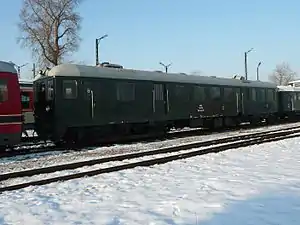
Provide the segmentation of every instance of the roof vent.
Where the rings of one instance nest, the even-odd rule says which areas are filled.
[[[43,70],[39,70],[38,74],[42,76],[48,76],[48,74],[50,70],[50,69],[51,68],[47,67]]]
[[[236,75],[232,78],[235,79],[237,79],[243,81],[246,79],[242,76]]]
[[[124,69],[122,68],[124,67],[118,64],[112,64],[108,62],[103,62],[102,64],[101,62],[101,67],[112,68]]]

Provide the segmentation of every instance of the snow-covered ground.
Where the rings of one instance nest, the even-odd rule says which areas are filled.
[[[195,136],[182,138],[171,139],[163,141],[159,141],[147,143],[128,144],[122,145],[115,145],[108,147],[95,148],[91,148],[86,151],[74,152],[63,153],[63,154],[53,152],[53,154],[48,152],[14,157],[12,158],[6,158],[0,159],[0,172],[3,173],[22,170],[27,169],[37,168],[66,163],[75,162],[97,158],[104,157],[111,155],[121,154],[133,152],[143,151],[160,148],[174,146],[181,144],[192,142],[201,141],[205,141],[212,140],[220,138],[229,137],[238,135],[271,130],[279,130],[281,129],[300,125],[300,123],[295,123],[293,124],[289,124],[265,127],[258,128],[249,130],[245,130],[235,131],[223,133],[217,133],[210,135]]]
[[[149,155],[141,157],[119,161],[111,161],[103,163],[92,165],[94,166],[88,166],[80,167],[76,169],[72,169],[59,171],[53,173],[45,174],[41,174],[27,177],[23,177],[0,181],[0,186],[1,188],[7,186],[35,181],[57,177],[80,173],[83,172],[93,171],[101,169],[129,164],[144,161],[156,159],[163,158],[176,155],[182,155],[189,152],[202,151],[212,147],[218,147],[223,145],[227,145],[229,143],[222,143],[224,144],[209,145],[211,146],[204,147],[185,150],[178,151],[167,153],[161,154],[157,154]],[[230,144],[239,143],[244,142],[244,140],[237,140],[239,141],[230,142]],[[286,136],[286,138],[293,138],[295,134],[291,134],[291,135]]]
[[[62,176],[84,172],[96,170],[123,165],[133,163],[150,160],[167,157],[169,156],[176,155],[180,155],[188,152],[192,152],[200,150],[204,150],[213,146],[208,146],[210,147],[205,147],[194,149],[185,150],[168,153],[150,155],[136,158],[119,161],[110,161],[105,163],[97,164],[96,164],[92,166],[88,166],[80,167],[76,169],[65,170],[59,171],[52,173],[46,174],[41,174],[28,177],[22,177],[1,181],[0,180],[0,185],[1,189],[3,187],[17,184],[30,182],[40,180],[47,178],[51,178],[55,177]],[[243,142],[243,140],[238,140],[240,141],[230,142],[232,143],[236,143]],[[215,147],[225,145],[227,144],[217,144],[219,145],[214,145]]]
[[[211,154],[173,162],[148,168],[143,167],[60,183],[55,183],[38,187],[31,187],[16,191],[1,193],[0,198],[0,224],[105,224],[109,225],[126,224],[189,224],[220,225],[263,224],[298,225],[300,220],[300,155],[299,151],[300,137],[287,140],[232,150],[216,154]]]

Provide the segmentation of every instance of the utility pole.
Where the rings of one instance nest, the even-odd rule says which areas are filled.
[[[102,36],[101,37],[96,39],[96,66],[100,65],[99,64],[99,45],[101,40],[109,36],[107,34]]]
[[[35,75],[36,71],[35,63],[33,63],[33,67],[32,70],[33,74],[33,78],[35,78],[36,74]]]
[[[259,80],[259,69],[262,63],[263,62],[259,62],[257,66],[257,67],[256,73],[257,81]]]
[[[24,64],[20,66],[15,64],[16,68],[17,67],[18,76],[20,79],[20,76],[21,68],[29,64],[27,63]]]
[[[171,63],[167,65],[163,64],[165,63],[159,62],[159,64],[163,66],[165,68],[165,72],[167,75],[168,72],[168,68],[173,64]]]
[[[255,48],[251,48],[251,49],[245,52],[244,54],[244,58],[245,62],[244,61],[245,67],[245,79],[248,80],[248,76],[247,65],[247,57],[248,53],[249,53]]]

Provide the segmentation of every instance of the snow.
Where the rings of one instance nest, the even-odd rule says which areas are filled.
[[[124,224],[181,224],[227,225],[254,224],[275,224],[290,225],[299,224],[300,216],[300,179],[299,175],[300,167],[300,155],[299,151],[300,137],[292,139],[232,150],[216,154],[210,154],[172,162],[147,168],[143,167],[117,172],[36,187],[30,187],[17,191],[5,192],[0,195],[0,224],[105,224],[109,225]]]
[[[214,147],[225,145],[227,144],[215,144],[217,145],[212,145],[208,147],[205,147],[194,149],[185,150],[168,153],[153,155],[146,156],[130,159],[128,159],[120,161],[112,161],[91,166],[86,166],[75,169],[59,171],[45,175],[46,174],[41,174],[28,177],[24,177],[11,179],[3,181],[0,182],[0,187],[3,187],[16,184],[29,182],[41,180],[45,178],[51,178],[55,177],[62,176],[84,172],[96,170],[117,166],[144,161],[161,158],[163,158],[174,155],[181,155],[185,153],[192,152],[199,150],[204,150],[211,147],[216,146]],[[232,142],[230,143],[240,143],[244,141],[242,140],[238,141]]]
[[[278,87],[278,91],[281,92],[299,92],[300,91],[300,87],[286,86],[276,86]]]
[[[36,132],[33,130],[26,130],[27,133],[29,137],[37,137],[38,136]],[[22,132],[22,137],[26,137],[27,136],[23,133]]]
[[[19,156],[11,158],[6,158],[0,159],[0,169],[1,173],[6,173],[14,171],[18,171],[26,169],[30,169],[44,167],[60,164],[70,163],[75,162],[97,158],[106,157],[109,155],[123,154],[132,152],[147,151],[152,149],[156,149],[165,147],[176,146],[180,144],[188,143],[193,142],[214,140],[219,138],[230,137],[242,134],[247,134],[256,132],[269,131],[273,130],[274,131],[289,127],[299,126],[300,123],[289,124],[272,126],[266,126],[259,128],[247,130],[233,131],[222,133],[216,133],[209,135],[204,135],[181,138],[171,139],[162,141],[158,141],[146,143],[127,144],[121,145],[115,145],[107,147],[89,148],[85,151],[73,152],[68,151],[68,153],[57,154],[57,152],[53,152],[50,154],[38,153],[36,154]]]

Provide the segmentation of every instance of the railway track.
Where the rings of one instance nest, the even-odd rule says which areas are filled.
[[[233,132],[239,130],[243,129],[245,130],[259,128],[264,126],[268,124],[251,125],[247,124],[232,128],[225,128],[213,131],[206,129],[183,130],[175,131],[165,134],[157,134],[137,135],[129,137],[119,138],[113,138],[109,140],[102,141],[98,144],[88,147],[95,147],[108,146],[114,144],[133,144],[139,142],[151,142],[167,140],[177,138],[184,138],[194,136],[207,135],[211,135],[217,133]],[[45,142],[41,141],[37,141],[38,139],[34,135],[33,140],[27,141],[20,145],[12,149],[5,151],[0,152],[0,158],[9,158],[19,156],[31,155],[42,154],[50,152],[53,152],[53,154],[59,154],[69,152],[86,150],[86,146],[61,146],[56,146],[50,141]],[[282,121],[282,123],[277,123],[273,125],[277,126],[280,124],[284,125],[286,124],[295,123],[295,121]]]
[[[92,146],[85,145],[74,147],[76,146],[63,146],[61,147],[56,145],[50,141],[42,142],[44,141],[38,141],[37,137],[31,137],[26,141],[19,145],[14,147],[14,149],[9,149],[5,151],[0,152],[0,158],[7,158],[25,155],[42,153],[51,152],[49,151],[64,152],[77,151],[86,150],[85,147],[95,147],[108,146],[114,144],[122,144],[133,143],[142,141],[144,142],[148,142],[160,140],[164,140],[176,138],[193,136],[198,135],[207,135],[211,134],[206,130],[200,129],[196,129],[194,130],[187,130],[172,132],[165,134],[152,134],[134,135],[129,137],[113,138],[100,141],[99,143]],[[32,141],[34,139],[37,141]]]
[[[129,169],[139,166],[149,166],[157,164],[161,164],[180,159],[183,159],[203,154],[216,153],[227,150],[237,148],[274,141],[282,140],[289,138],[300,137],[300,127],[295,128],[286,128],[285,130],[277,131],[267,131],[224,138],[208,141],[191,143],[170,147],[152,150],[144,152],[139,152],[113,156],[85,161],[67,164],[41,168],[1,174],[0,179],[1,185],[0,192],[16,190],[31,186],[43,185],[55,182],[63,181],[106,173]],[[111,163],[116,161],[120,164],[117,165],[109,166],[103,168],[85,171],[83,172],[76,172],[72,174],[57,176],[45,179],[38,178],[38,180],[34,180],[23,182],[17,184],[13,183],[13,179],[19,179],[23,177],[32,177],[44,174],[50,174],[61,171],[72,170],[86,166],[91,166],[99,164]],[[126,160],[129,162],[121,162]]]

